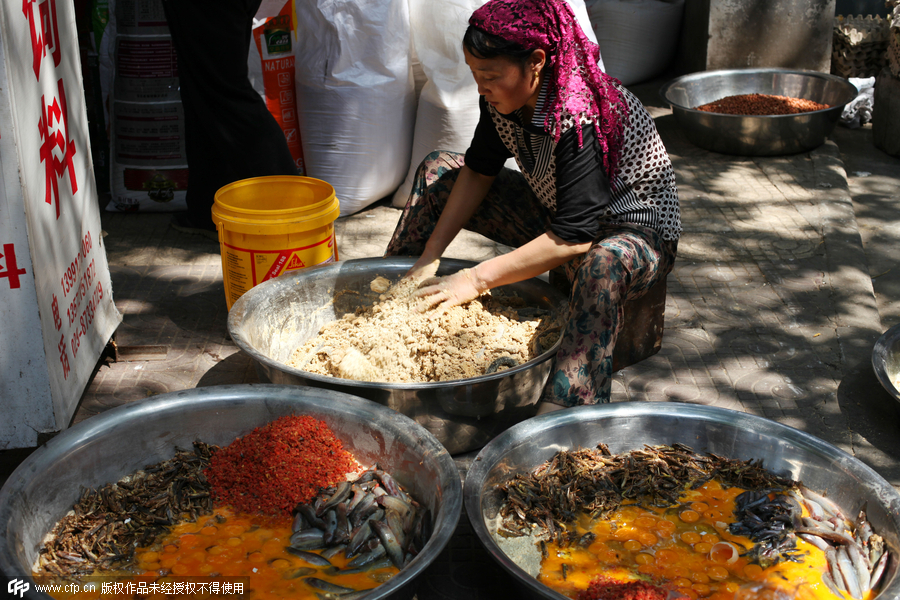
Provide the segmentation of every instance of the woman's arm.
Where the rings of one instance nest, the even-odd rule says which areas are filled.
[[[445,207],[440,216],[433,232],[426,243],[425,250],[407,275],[415,277],[419,273],[428,276],[434,273],[423,272],[424,268],[440,259],[443,253],[477,209],[490,189],[495,177],[481,174],[474,171],[463,165],[450,193]]]
[[[556,267],[585,252],[591,247],[591,242],[579,243],[569,243],[562,240],[552,232],[548,231],[522,246],[509,253],[491,259],[475,266],[444,277],[426,279],[416,294],[423,300],[419,303],[419,310],[427,310],[431,308],[448,308],[478,297],[482,293],[491,288],[528,279]]]
[[[584,253],[590,249],[592,242],[572,243],[564,241],[551,231],[547,231],[526,244],[510,252],[481,263],[475,267],[475,276],[488,289],[517,282],[534,277],[559,266]]]
[[[557,210],[548,230],[531,241],[507,254],[486,261],[473,268],[442,278],[433,278],[440,255],[473,212],[468,212],[453,221],[455,229],[448,228],[449,238],[435,232],[431,239],[437,243],[434,249],[429,249],[417,265],[423,282],[419,294],[424,300],[419,308],[424,309],[435,306],[452,306],[473,299],[488,289],[528,279],[555,268],[588,251],[599,226],[599,219],[610,199],[610,189],[598,154],[599,150],[591,124],[587,124],[583,132],[585,143],[579,148],[576,129],[566,132],[557,145]],[[450,210],[449,202],[440,221]]]

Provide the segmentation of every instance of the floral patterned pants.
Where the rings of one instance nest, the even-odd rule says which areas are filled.
[[[569,311],[555,363],[543,392],[542,400],[565,406],[601,403],[610,401],[613,351],[623,318],[624,301],[639,297],[672,270],[678,242],[666,242],[655,230],[632,224],[603,225],[588,252],[562,266],[572,287],[569,302]],[[515,247],[521,246],[545,232],[550,224],[550,213],[537,199],[521,173],[503,168],[481,204],[464,228],[479,233],[498,243]],[[384,256],[420,256],[443,210],[464,159],[462,154],[447,152],[433,152],[426,157],[417,171],[410,197],[387,248]]]

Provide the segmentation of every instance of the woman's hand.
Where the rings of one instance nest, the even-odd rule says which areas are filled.
[[[432,259],[422,256],[417,261],[404,276],[404,279],[411,279],[418,282],[422,282],[426,280],[434,277],[439,266],[440,258]]]
[[[434,308],[444,310],[462,304],[479,296],[488,289],[486,284],[478,278],[476,267],[469,269],[464,269],[448,276],[430,278],[423,281],[414,295],[421,299],[417,308],[421,313]]]

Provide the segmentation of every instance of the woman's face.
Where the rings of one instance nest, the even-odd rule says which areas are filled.
[[[501,57],[488,59],[475,57],[468,50],[464,49],[466,63],[470,67],[478,89],[478,93],[501,114],[509,114],[527,105],[534,109],[540,87],[540,71],[543,66],[543,51],[538,50],[527,60],[524,68],[519,64],[509,59]]]

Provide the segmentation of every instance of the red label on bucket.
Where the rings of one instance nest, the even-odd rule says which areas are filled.
[[[306,267],[298,254],[294,254],[290,260],[285,268],[286,271],[300,269]],[[329,241],[329,247],[331,244]]]
[[[272,250],[263,250],[238,247],[227,243],[223,244],[223,266],[225,270],[226,290],[228,298],[233,302],[251,288],[258,284],[281,275],[287,272],[333,261],[335,261],[333,230],[329,227],[327,236],[312,244],[295,248]]]
[[[275,277],[281,274],[284,266],[287,262],[289,252],[283,251],[278,256],[273,263],[269,270],[263,278],[262,282]]]

